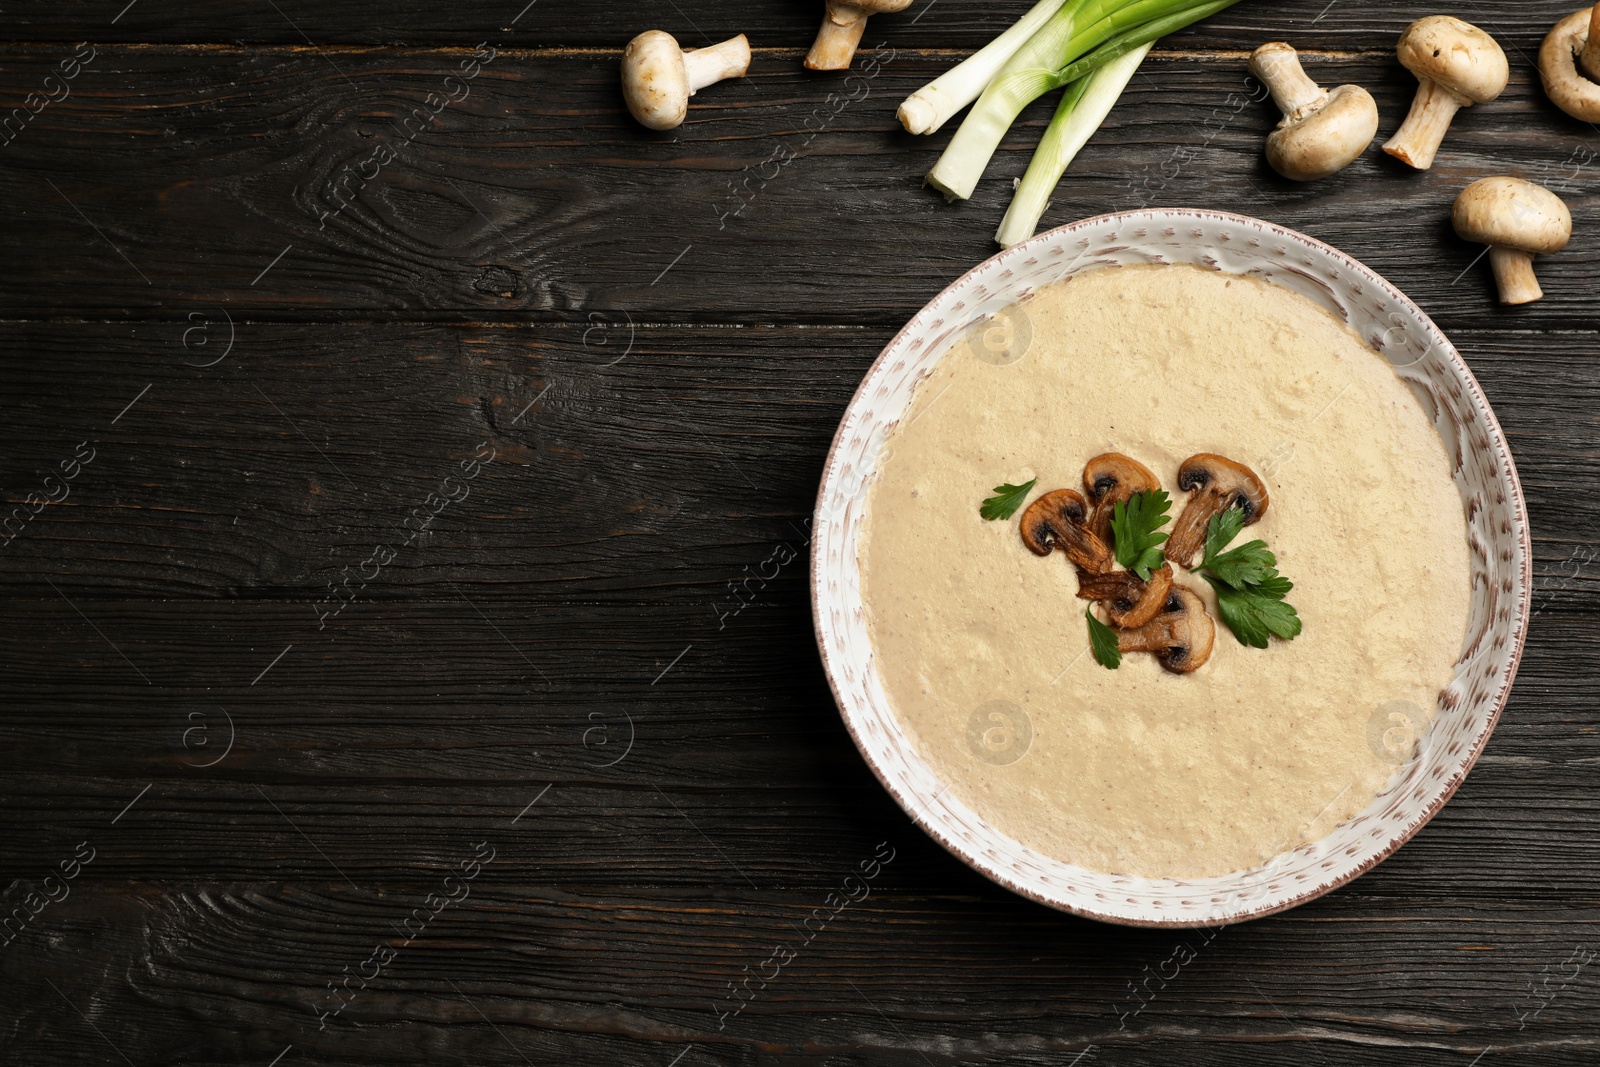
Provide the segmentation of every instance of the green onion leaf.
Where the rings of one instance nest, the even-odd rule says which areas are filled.
[[[1152,45],[1146,43],[1089,75],[1069,83],[1050,125],[1041,139],[996,235],[997,242],[1003,247],[1009,247],[1033,236],[1055,188],[1072,160],[1104,121]]]

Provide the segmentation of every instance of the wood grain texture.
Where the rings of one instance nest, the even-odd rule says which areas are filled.
[[[26,207],[0,236],[0,315],[140,316],[215,305],[277,316],[497,316],[581,319],[597,310],[662,322],[867,323],[895,328],[953,278],[995,250],[992,234],[1054,103],[1041,99],[1009,134],[971,201],[951,206],[920,184],[948,137],[897,133],[897,101],[949,65],[950,56],[899,50],[874,78],[820,81],[783,56],[758,63],[749,78],[699,93],[687,123],[666,135],[640,131],[621,106],[614,53],[503,52],[466,87],[470,95],[423,122],[410,118],[469,52],[345,48],[334,60],[304,48],[218,49],[106,46],[79,77],[75,94],[46,108],[7,146],[0,193]],[[1547,299],[1510,315],[1497,307],[1479,251],[1450,232],[1449,207],[1459,189],[1483,173],[1511,173],[1558,183],[1567,191],[1579,232],[1596,226],[1594,130],[1557,112],[1521,64],[1504,96],[1460,115],[1433,170],[1414,173],[1376,149],[1327,182],[1297,185],[1271,174],[1260,151],[1277,114],[1250,99],[1243,54],[1154,52],[1118,106],[1118,122],[1102,131],[1074,164],[1045,224],[1131,207],[1200,205],[1262,216],[1353,251],[1450,327],[1593,328],[1586,300],[1600,280],[1600,259],[1581,241],[1541,264]],[[1315,76],[1369,86],[1391,132],[1407,109],[1416,84],[1383,50],[1336,55],[1310,64]],[[62,47],[37,45],[0,54],[0,115],[17,106],[58,61]],[[397,153],[379,168],[374,153]]]
[[[0,497],[10,515],[90,443],[64,501],[43,506],[0,550],[0,922],[0,1061],[33,1064],[249,1064],[900,1065],[1589,1065],[1600,1055],[1600,969],[1567,962],[1600,946],[1595,625],[1600,618],[1600,404],[1596,168],[1600,136],[1545,103],[1526,59],[1566,4],[1481,0],[1458,12],[1505,43],[1514,75],[1504,98],[1460,115],[1433,172],[1411,175],[1375,150],[1335,180],[1295,187],[1266,171],[1259,150],[1275,116],[1248,97],[1243,57],[1270,37],[1310,48],[1313,76],[1367,85],[1392,130],[1414,85],[1389,57],[1400,26],[1434,8],[1359,0],[1245,3],[1160,47],[1059,190],[1047,224],[1137,204],[1225,207],[1299,228],[1353,253],[1413,296],[1463,351],[1508,433],[1533,515],[1536,612],[1514,696],[1482,760],[1452,802],[1405,849],[1348,887],[1291,913],[1211,934],[1120,929],[1056,915],[987,884],[915,829],[866,769],[840,724],[814,651],[802,549],[824,451],[861,374],[910,313],[994,247],[990,237],[1051,105],[1029,109],[969,204],[950,206],[918,186],[945,141],[895,133],[894,104],[1028,6],[943,0],[871,23],[897,51],[858,98],[832,115],[845,80],[798,70],[814,4],[602,1],[493,9],[398,3],[45,6],[7,4],[0,48],[0,116],[86,39],[97,58],[0,153]],[[1539,264],[1548,299],[1518,311],[1495,307],[1487,273],[1444,221],[1456,189],[1488,172],[1560,184],[1576,218],[1573,245]],[[627,121],[614,89],[618,45],[645,27],[750,34],[758,49],[750,79],[704,91],[681,130],[653,136]],[[808,941],[803,924],[882,841],[896,850],[870,892]],[[400,124],[485,39],[503,50],[410,142]],[[497,850],[461,899],[408,937],[415,915],[483,841]],[[382,945],[395,959],[319,1031],[338,982]],[[400,151],[336,216],[338,176],[383,143]],[[780,943],[796,957],[736,1016],[728,986],[760,972]],[[730,589],[783,545],[802,554],[739,606]],[[469,490],[408,541],[408,520],[450,477]],[[39,895],[81,842],[94,850],[58,903]],[[374,577],[341,585],[382,544],[395,551]]]
[[[616,1063],[667,1063],[691,1043],[698,1063],[886,1063],[1059,1064],[1092,1043],[1106,1062],[1154,1064],[1163,1053],[1232,1065],[1297,1057],[1399,1064],[1464,1063],[1490,1043],[1504,1062],[1582,1063],[1594,1050],[1576,998],[1540,1012],[1538,1038],[1517,1027],[1519,986],[1484,989],[1483,960],[1531,974],[1593,934],[1592,916],[1515,908],[1489,914],[1442,897],[1420,897],[1415,908],[1379,918],[1364,900],[1283,922],[1278,936],[1265,943],[1255,926],[1183,933],[1116,929],[1062,917],[995,895],[876,894],[840,914],[805,946],[794,929],[814,908],[814,894],[637,893],[624,902],[600,893],[481,887],[409,943],[394,928],[434,883],[423,877],[409,893],[359,894],[345,886],[177,884],[137,894],[96,885],[58,905],[57,944],[106,936],[140,959],[130,975],[99,978],[52,961],[42,973],[62,989],[105,988],[97,1012],[128,1019],[111,1038],[131,1057],[162,1055],[189,1062],[265,1062],[291,1041],[303,1063],[365,1062],[430,1063],[445,1049],[478,1062]],[[109,1051],[47,986],[18,1005],[31,1062],[55,1064]],[[740,1015],[719,1026],[727,974],[755,966],[786,942],[796,957]],[[376,944],[395,948],[394,962],[321,1031],[318,1016],[333,999],[326,984],[366,959]],[[1428,983],[1380,985],[1365,974],[1364,943],[1381,939],[1398,965],[1431,975]],[[232,1019],[229,1035],[201,1055],[192,1038],[196,1021]],[[1262,951],[1302,956],[1299,976],[1260,965]],[[1215,1011],[1195,1010],[1195,1002],[1225,1004],[1231,1044],[1217,1039]],[[1128,980],[1151,974],[1141,1011]],[[1169,961],[1181,945],[1195,958],[1179,971]],[[146,932],[136,943],[119,929],[137,924]],[[982,1028],[949,1032],[976,1015]],[[508,844],[495,862],[515,862]]]
[[[677,35],[685,47],[702,46],[743,31],[757,48],[782,49],[798,58],[817,31],[823,9],[821,0],[731,6],[718,0],[679,0],[657,7],[624,0],[593,0],[564,4],[510,0],[467,7],[390,4],[372,0],[348,0],[337,5],[315,5],[303,0],[245,5],[205,0],[178,9],[145,2],[130,6],[123,0],[66,9],[38,0],[8,5],[8,37],[29,41],[88,40],[179,44],[457,46],[488,38],[521,47],[578,47],[617,50],[642,29],[661,28]],[[1304,47],[1391,47],[1410,21],[1440,11],[1419,0],[1377,4],[1248,0],[1173,39],[1194,48],[1238,49],[1240,42],[1284,38]],[[896,46],[969,51],[997,35],[1030,8],[1031,0],[992,0],[979,4],[959,4],[944,0],[915,0],[904,13],[871,18],[867,41],[887,40]],[[1467,0],[1459,15],[1532,53],[1549,26],[1576,6],[1548,0]]]

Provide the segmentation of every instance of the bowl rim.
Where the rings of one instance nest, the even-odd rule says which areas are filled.
[[[1020,896],[1053,909],[1116,925],[1153,928],[1196,928],[1229,925],[1286,911],[1329,893],[1371,870],[1409,842],[1452,798],[1478,761],[1508,702],[1525,647],[1533,578],[1529,519],[1521,482],[1505,433],[1473,372],[1445,333],[1418,305],[1379,273],[1330,244],[1280,224],[1225,210],[1174,207],[1139,209],[1098,214],[1043,231],[972,266],[933,296],[892,336],[868,368],[843,411],[825,459],[812,517],[810,576],[813,631],[829,689],[849,735],[866,764],[904,813],[941,847],[981,875]],[[821,600],[823,557],[818,545],[824,502],[835,476],[835,458],[855,410],[887,360],[935,305],[978,274],[1029,253],[1057,237],[1118,222],[1144,222],[1153,227],[1197,220],[1222,221],[1260,228],[1272,235],[1308,246],[1364,279],[1416,318],[1465,382],[1474,408],[1484,419],[1490,448],[1505,462],[1500,466],[1510,485],[1509,506],[1516,540],[1522,545],[1521,576],[1512,618],[1512,647],[1507,667],[1500,678],[1488,720],[1435,800],[1376,853],[1351,868],[1289,898],[1204,921],[1186,918],[1142,918],[1102,911],[1050,897],[1010,876],[1002,867],[957,844],[919,808],[907,802],[858,732],[853,712],[846,701],[825,638]]]

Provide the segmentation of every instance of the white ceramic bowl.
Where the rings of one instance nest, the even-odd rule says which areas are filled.
[[[842,419],[827,460],[814,521],[812,566],[814,618],[822,660],[846,725],[870,767],[910,816],[948,850],[991,879],[1033,900],[1087,917],[1134,925],[1189,926],[1222,924],[1281,911],[1321,895],[1368,870],[1408,840],[1453,794],[1482,750],[1506,701],[1524,643],[1531,585],[1531,557],[1525,504],[1506,440],[1478,384],[1450,342],[1412,302],[1371,270],[1328,245],[1268,222],[1222,212],[1175,209],[1107,214],[1043,233],[984,262],[944,290],[905,326],[874,362]],[[1132,264],[1188,264],[1258,278],[1304,295],[1335,313],[1391,362],[1431,416],[1453,464],[1468,521],[1472,574],[1470,619],[1462,656],[1416,751],[1369,806],[1325,836],[1257,867],[1218,877],[1178,880],[1122,876],[1087,870],[1026,847],[996,829],[947,790],[897,722],[876,670],[862,597],[858,558],[867,491],[885,438],[909,407],[914,389],[959,335],[1037,288],[1092,269]]]

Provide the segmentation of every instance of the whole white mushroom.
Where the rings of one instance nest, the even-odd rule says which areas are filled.
[[[672,35],[660,30],[650,30],[636,36],[624,49],[621,73],[623,94],[629,110],[636,120],[650,129],[665,130],[677,127],[686,117],[688,98],[699,90],[726,78],[743,76],[748,71],[751,55],[748,39],[742,34],[707,48],[684,50]]]
[[[1505,53],[1487,32],[1452,16],[1430,16],[1413,22],[1403,33],[1397,45],[1397,58],[1420,82],[1407,119],[1383,147],[1384,151],[1417,169],[1429,169],[1458,109],[1498,98],[1509,80],[1509,66]]]
[[[1539,300],[1543,293],[1533,269],[1533,256],[1558,251],[1568,243],[1571,233],[1571,211],[1557,195],[1542,187],[1515,177],[1498,176],[1481,179],[1467,186],[1458,196],[1452,214],[1455,231],[1465,240],[1487,244],[1501,302],[1510,306]]]
[[[1249,60],[1252,73],[1266,85],[1284,117],[1268,139],[1266,151],[1269,164],[1284,177],[1299,181],[1315,180],[1338,172],[1361,155],[1376,135],[1379,119],[1376,103],[1368,91],[1352,83],[1324,90],[1306,74],[1293,47],[1283,42],[1270,42],[1257,48]]]
[[[1539,53],[1538,63],[1544,88],[1552,102],[1573,117],[1589,123],[1600,121],[1600,5],[1576,12],[1559,21],[1546,36]]]

